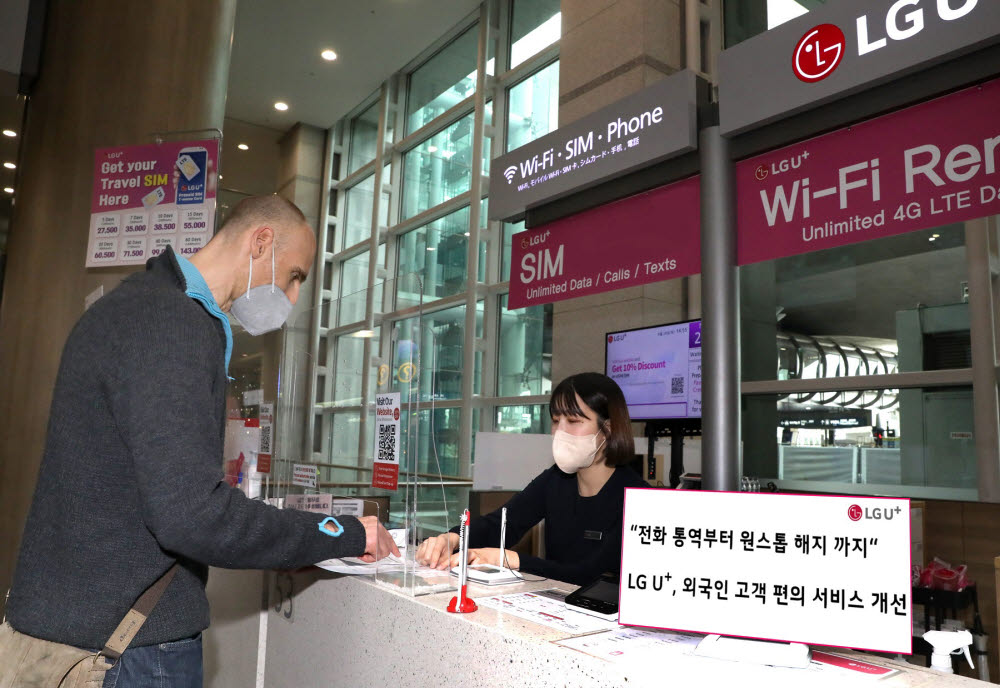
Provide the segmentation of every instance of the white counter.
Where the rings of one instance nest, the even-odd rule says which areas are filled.
[[[763,685],[773,686],[874,685],[870,680],[847,681],[841,676],[824,684],[823,674],[792,669],[780,669],[687,656],[665,658],[662,665],[653,669],[618,665],[553,644],[568,634],[482,606],[473,614],[450,614],[444,610],[454,593],[444,593],[412,598],[366,579],[335,576],[317,569],[294,575],[290,620],[288,602],[276,613],[274,590],[267,614],[264,686],[268,688],[300,688],[304,686],[476,686],[493,687],[518,686],[629,687]],[[887,687],[915,687],[988,686],[968,678],[945,675],[907,664],[899,665],[877,657],[870,660],[903,669],[903,673],[875,683]],[[470,585],[471,598],[556,587],[573,591],[574,586],[549,581],[488,588]],[[273,589],[274,575],[267,576]]]

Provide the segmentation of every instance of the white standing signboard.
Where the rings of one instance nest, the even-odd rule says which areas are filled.
[[[312,464],[293,464],[293,473],[292,484],[298,486],[310,488],[317,488],[317,467]]]
[[[399,452],[400,427],[400,392],[378,394],[376,398],[375,442],[374,451],[374,465],[372,486],[396,491],[398,484],[400,450]]]
[[[619,618],[621,624],[910,654],[911,650],[910,500],[884,498],[627,489],[625,503]]]

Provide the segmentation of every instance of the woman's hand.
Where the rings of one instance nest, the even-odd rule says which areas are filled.
[[[445,533],[445,534],[429,538],[420,544],[417,550],[416,559],[419,564],[443,570],[449,568],[452,554],[459,544],[459,535],[455,533]]]
[[[519,568],[519,556],[517,552],[510,550],[506,550],[506,565],[504,561],[504,551],[497,548],[480,548],[469,550],[469,565],[485,564],[500,567],[505,567],[515,570]],[[460,554],[454,554],[451,559],[451,563],[452,567],[460,565]]]

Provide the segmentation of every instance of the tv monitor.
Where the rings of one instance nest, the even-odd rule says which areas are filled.
[[[607,333],[605,374],[616,381],[623,391],[631,419],[637,421],[701,418],[701,320],[693,320]]]

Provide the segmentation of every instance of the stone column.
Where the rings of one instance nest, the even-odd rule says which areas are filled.
[[[153,0],[125,3],[108,0],[49,3],[41,74],[28,106],[20,181],[9,239],[6,286],[0,310],[0,373],[4,381],[0,404],[0,575],[0,590],[8,588],[43,449],[51,397],[64,340],[84,309],[84,296],[101,287],[108,292],[136,268],[84,269],[88,237],[94,148],[151,142],[153,132],[222,127],[236,0]]]

